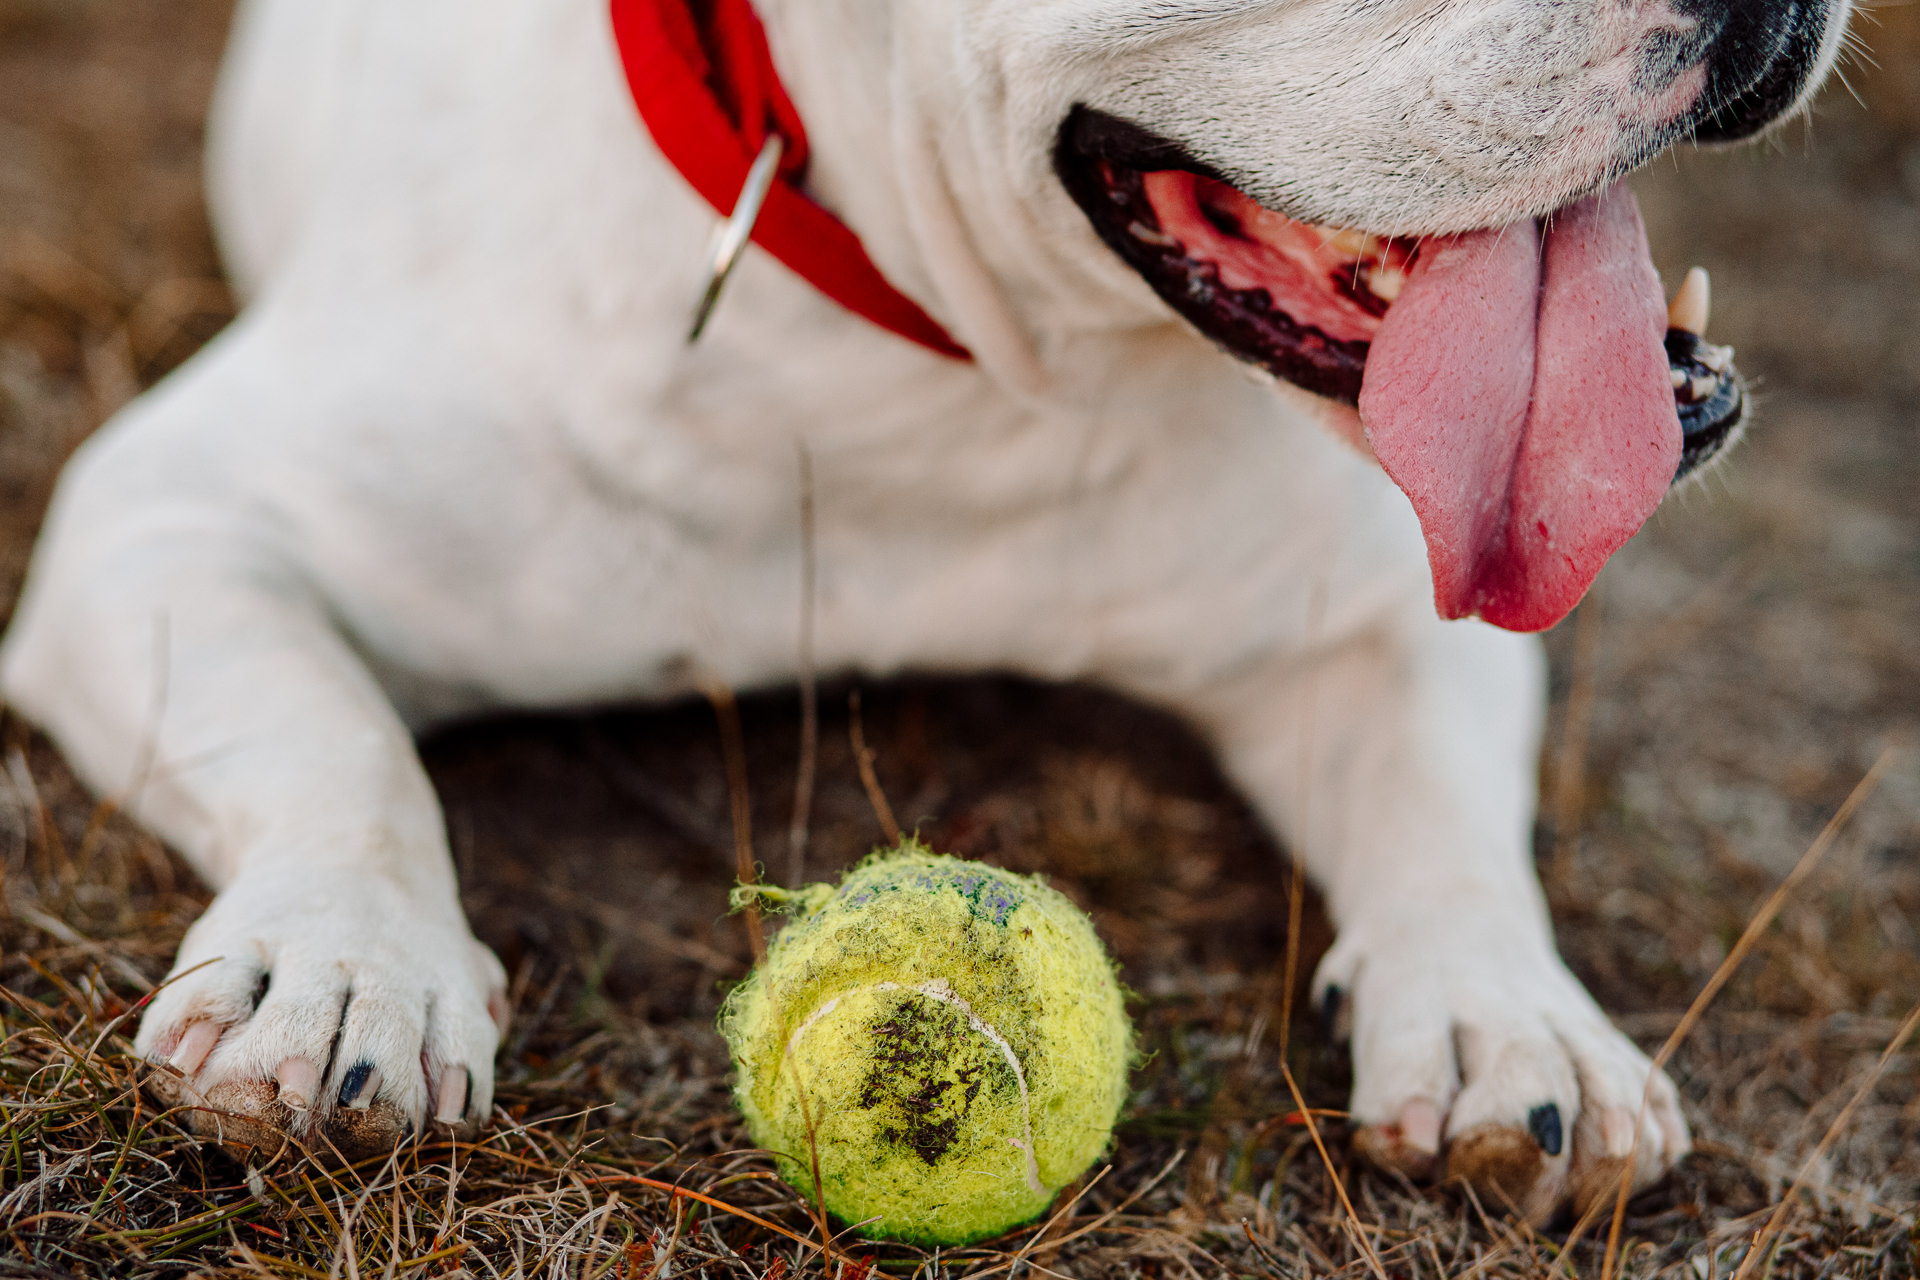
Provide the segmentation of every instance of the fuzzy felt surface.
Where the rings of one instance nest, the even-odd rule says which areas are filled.
[[[757,1144],[776,1153],[783,1176],[806,1196],[817,1195],[837,1218],[873,1236],[952,1246],[988,1237],[1035,1217],[1107,1148],[1126,1090],[1134,1040],[1110,960],[1085,913],[1041,880],[930,852],[911,839],[858,865],[835,890],[819,885],[786,897],[800,913],[774,940],[767,958],[729,998],[720,1017],[736,1066],[735,1095]]]

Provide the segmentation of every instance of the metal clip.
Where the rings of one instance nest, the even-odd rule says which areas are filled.
[[[709,251],[703,291],[686,340],[690,345],[699,339],[712,313],[724,286],[748,241],[775,178],[784,147],[781,136],[773,134],[767,138],[752,165],[730,216],[715,232]]]

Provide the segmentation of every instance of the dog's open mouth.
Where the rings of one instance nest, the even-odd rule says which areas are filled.
[[[1303,223],[1264,207],[1177,146],[1111,116],[1077,107],[1061,132],[1055,161],[1062,180],[1104,241],[1178,313],[1227,351],[1308,391],[1356,406],[1374,456],[1412,501],[1426,537],[1438,609],[1447,618],[1474,615],[1517,631],[1551,627],[1578,602],[1609,555],[1637,531],[1675,480],[1708,459],[1736,435],[1745,415],[1744,387],[1728,353],[1682,327],[1672,328],[1632,196],[1616,187],[1539,219],[1455,235],[1407,239]]]

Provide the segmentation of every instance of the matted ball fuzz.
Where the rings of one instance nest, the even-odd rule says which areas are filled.
[[[764,895],[794,903],[799,913],[772,941],[767,957],[727,1000],[720,1019],[736,1065],[735,1094],[756,1144],[775,1152],[783,1178],[812,1200],[815,1156],[825,1208],[866,1235],[950,1246],[987,1238],[1034,1218],[1105,1150],[1125,1095],[1134,1042],[1112,966],[1085,913],[1040,880],[945,856],[909,840],[856,866],[839,885]]]

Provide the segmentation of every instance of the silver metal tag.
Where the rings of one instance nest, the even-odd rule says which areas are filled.
[[[686,339],[690,345],[699,339],[716,305],[722,290],[747,243],[775,178],[784,147],[781,137],[774,133],[767,138],[750,168],[732,213],[716,230],[710,245],[702,294]]]

